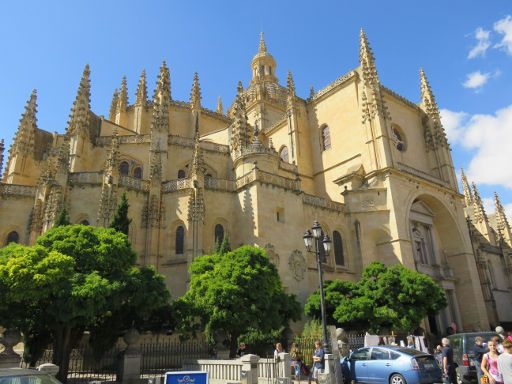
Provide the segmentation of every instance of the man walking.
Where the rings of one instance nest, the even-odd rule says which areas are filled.
[[[451,348],[449,339],[443,337],[442,342],[443,347],[442,352],[442,358],[444,378],[444,384],[457,384],[457,378],[455,364],[453,358],[453,349]]]
[[[503,346],[504,352],[498,358],[498,371],[502,374],[504,384],[512,384],[512,342],[508,338],[503,341]]]

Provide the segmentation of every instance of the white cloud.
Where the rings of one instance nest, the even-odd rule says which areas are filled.
[[[491,73],[483,73],[479,71],[469,73],[466,78],[466,81],[462,84],[465,88],[474,89],[479,89],[485,85],[490,78],[491,77]]]
[[[470,150],[474,151],[474,155],[470,162],[466,173],[469,179],[477,183],[500,185],[512,189],[512,152],[510,148],[512,141],[512,105],[491,114],[463,115],[459,112],[446,111],[442,112],[443,121],[453,125],[448,128],[453,132],[458,132],[453,138],[452,143],[457,143]],[[454,116],[462,116],[462,118],[449,120]],[[512,206],[507,208],[512,210]]]
[[[490,197],[482,197],[482,201],[486,214],[492,214],[495,212],[495,208],[494,199]]]
[[[457,112],[451,111],[447,109],[442,109],[440,110],[442,122],[448,137],[449,142],[457,142],[463,132],[462,128],[465,121],[468,119],[469,115],[464,112]]]
[[[475,36],[477,43],[470,51],[468,55],[468,59],[476,58],[480,56],[484,57],[487,50],[491,44],[489,39],[490,37],[490,31],[487,31],[480,27],[475,30]]]
[[[502,19],[501,19],[494,23],[494,30],[499,34],[503,35],[501,42],[493,46],[496,48],[502,48],[507,54],[512,56],[512,15],[508,15]]]

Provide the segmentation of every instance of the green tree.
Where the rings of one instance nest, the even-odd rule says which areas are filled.
[[[69,215],[66,208],[64,207],[63,207],[58,216],[54,224],[55,227],[67,225],[70,225],[70,220]]]
[[[132,220],[128,216],[128,210],[129,206],[127,197],[125,192],[121,195],[121,200],[118,205],[112,221],[109,228],[113,228],[118,231],[128,236],[129,231],[129,227]]]
[[[65,383],[68,370],[70,352],[80,339],[85,329],[93,330],[101,324],[111,326],[110,332],[117,337],[121,330],[133,325],[139,325],[154,312],[168,306],[170,298],[163,281],[163,277],[150,268],[139,268],[135,266],[136,257],[125,235],[112,229],[77,225],[55,227],[39,237],[35,246],[30,247],[13,244],[0,249],[0,323],[7,327],[18,327],[24,334],[30,350],[29,355],[32,362],[51,339],[54,349],[53,362],[60,367],[58,378]],[[113,319],[121,320],[119,324],[108,321]]]
[[[223,255],[231,251],[230,241],[229,240],[229,236],[226,234],[223,238],[222,242],[217,242],[215,250],[215,253],[222,255]]]
[[[326,311],[329,322],[351,329],[360,329],[371,330],[375,332],[385,329],[405,330],[410,332],[415,330],[426,316],[435,314],[447,305],[443,289],[429,276],[410,270],[399,264],[388,267],[378,261],[367,266],[363,272],[362,277],[357,283],[348,282],[339,280],[325,282]],[[319,292],[317,291],[308,298],[305,308],[305,313],[315,318],[320,318],[320,307]]]
[[[295,297],[284,293],[276,267],[270,262],[262,249],[249,246],[244,246],[227,253],[207,255],[196,258],[190,266],[191,279],[189,290],[179,301],[178,306],[183,317],[182,329],[203,330],[212,342],[219,334],[223,334],[224,342],[229,348],[231,357],[235,356],[238,340],[256,333],[270,334],[288,326],[290,320],[298,320],[300,316],[300,306]]]

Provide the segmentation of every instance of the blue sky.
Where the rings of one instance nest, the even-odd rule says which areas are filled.
[[[145,1],[46,1],[0,2],[1,59],[0,64],[0,136],[9,146],[32,88],[38,89],[39,128],[63,133],[84,65],[91,64],[92,108],[98,114],[107,115],[114,88],[119,87],[123,75],[127,75],[129,95],[132,102],[141,70],[146,68],[151,96],[161,61],[166,60],[171,70],[172,95],[174,99],[188,100],[194,71],[199,71],[204,106],[214,109],[217,97],[221,95],[225,107],[232,103],[238,79],[246,85],[250,77],[250,61],[257,49],[259,32],[264,31],[268,48],[277,60],[277,75],[284,84],[287,71],[292,70],[299,96],[306,97],[312,84],[318,91],[339,76],[358,65],[358,38],[360,26],[365,29],[376,57],[381,82],[416,103],[420,98],[418,68],[424,67],[443,114],[451,143],[456,168],[464,167],[469,177],[478,183],[481,195],[488,200],[496,190],[512,213],[512,125],[512,7],[510,0],[476,1],[368,1],[362,2],[330,1]]]

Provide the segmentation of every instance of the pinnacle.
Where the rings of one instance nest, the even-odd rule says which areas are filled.
[[[115,121],[115,117],[116,113],[117,105],[119,98],[119,93],[117,87],[114,91],[110,108],[109,113],[109,120],[111,121]]]
[[[241,81],[238,81],[237,88],[237,93],[240,94],[243,92],[243,85]]]
[[[361,27],[360,36],[360,62],[363,72],[363,76],[366,82],[370,84],[378,83],[378,76],[377,71],[375,65],[375,59],[366,35],[363,29]]]
[[[136,100],[135,104],[138,105],[146,105],[147,103],[147,89],[146,78],[146,74],[145,70],[142,70],[138,85],[137,91],[136,94]]]
[[[288,71],[287,86],[291,95],[295,95],[295,86],[293,78],[292,73],[291,71]]]
[[[264,38],[264,33],[262,32],[260,32],[259,50],[259,53],[266,53],[267,51],[267,49]]]
[[[89,80],[90,72],[89,65],[87,64],[84,70],[77,93],[76,98],[73,104],[70,115],[70,119],[68,123],[68,132],[73,133],[87,129],[89,119],[90,103],[90,78]]]
[[[121,111],[125,111],[128,105],[128,96],[127,83],[126,76],[123,76],[119,95],[118,104],[118,112]]]
[[[223,106],[221,97],[219,95],[217,102],[216,112],[220,114],[223,114]]]
[[[201,107],[201,93],[198,74],[196,71],[194,74],[193,84],[190,97],[190,101],[191,107],[193,110],[200,109]]]

